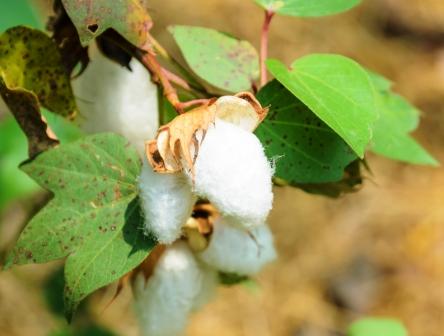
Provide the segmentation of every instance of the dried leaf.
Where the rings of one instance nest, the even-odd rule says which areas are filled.
[[[216,100],[210,100],[207,105],[203,105],[188,112],[178,116],[169,123],[163,126],[159,129],[155,140],[148,141],[146,144],[146,153],[148,160],[155,171],[163,173],[172,173],[177,172],[183,169],[184,165],[193,172],[193,167],[201,144],[210,125],[215,122],[216,118],[233,123],[242,128],[249,131],[253,131],[266,115],[268,109],[264,109],[252,94],[247,92],[243,92],[233,96],[223,96]]]

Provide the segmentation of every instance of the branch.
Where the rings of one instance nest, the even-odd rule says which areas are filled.
[[[260,52],[260,87],[264,86],[267,82],[267,72],[265,62],[267,58],[268,50],[268,43],[269,29],[271,21],[275,13],[269,10],[265,10],[265,15],[261,33]]]

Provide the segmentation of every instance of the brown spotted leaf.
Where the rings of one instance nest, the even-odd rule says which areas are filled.
[[[170,30],[186,61],[192,70],[200,77],[212,85],[220,89],[230,92],[236,92],[248,90],[252,87],[252,83],[259,77],[259,64],[258,55],[254,47],[248,42],[237,39],[215,30],[206,28],[189,26],[171,26]]]
[[[61,62],[61,57],[55,44],[47,35],[40,31],[34,29],[18,26],[8,30],[0,36],[0,94],[7,105],[28,137],[29,145],[29,151],[31,156],[57,143],[47,133],[47,127],[40,115],[40,106],[45,107],[54,112],[63,116],[69,116],[74,114],[75,110],[74,98],[71,90],[69,78]]]
[[[43,187],[54,193],[54,199],[33,218],[21,234],[16,245],[7,258],[6,268],[14,264],[41,263],[67,257],[65,268],[65,311],[69,319],[80,301],[93,291],[118,279],[140,264],[149,253],[153,245],[152,241],[144,237],[140,228],[143,224],[137,197],[138,192],[137,181],[141,165],[138,155],[135,150],[131,148],[123,137],[113,134],[96,134],[71,143],[62,145],[41,154],[34,160],[22,165],[22,169]]]
[[[186,113],[179,115],[170,122],[159,129],[156,139],[146,142],[146,154],[149,161],[155,171],[159,172],[170,173],[180,171],[185,163],[188,169],[193,170],[194,162],[198,154],[199,147],[204,138],[207,130],[216,118],[235,124],[241,128],[249,131],[253,131],[265,116],[267,110],[262,108],[260,104],[252,94],[247,92],[242,92],[234,96],[223,96],[215,100],[210,100],[207,104],[194,109]]]
[[[130,42],[139,47],[143,47],[147,41],[148,32],[152,25],[151,19],[144,5],[143,1],[138,0],[61,0],[69,16],[76,27],[80,38],[81,43],[83,46],[87,45],[95,38],[107,30],[111,28],[118,32]]]

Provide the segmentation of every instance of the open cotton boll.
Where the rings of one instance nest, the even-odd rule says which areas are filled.
[[[272,191],[272,178],[273,170],[265,155],[262,145],[256,136],[250,132],[242,129],[231,123],[216,119],[215,125],[209,127],[200,147],[194,167],[194,182],[192,172],[186,170],[190,183],[194,183],[194,192],[198,195],[209,200],[221,213],[224,217],[228,217],[239,226],[250,227],[263,223],[272,207],[273,196]]]
[[[194,256],[188,247],[185,242],[178,242],[167,248],[159,260],[152,275],[145,284],[145,279],[142,274],[137,277],[134,286],[135,306],[143,336],[173,336],[182,335],[185,328],[188,316],[193,308],[195,300],[201,290],[203,275],[201,270]]]
[[[145,159],[139,179],[140,198],[145,218],[144,227],[145,234],[150,235],[154,235],[160,243],[169,244],[176,240],[181,235],[181,228],[191,214],[193,206],[196,200],[195,196],[191,193],[191,188],[186,178],[182,173],[164,174],[154,172]]]
[[[82,128],[86,133],[109,132],[114,132],[125,136],[137,149],[141,156],[144,152],[144,141],[154,137],[159,126],[157,86],[151,81],[149,73],[140,62],[133,58],[130,63],[132,71],[108,59],[98,49],[94,43],[90,48],[90,62],[84,72],[72,83],[74,92],[81,117],[80,122]]]
[[[200,260],[222,272],[233,273],[241,275],[253,275],[259,272],[262,267],[276,258],[276,252],[274,247],[272,234],[266,224],[254,227],[249,231],[232,226],[226,218],[221,218],[215,222],[213,232],[207,249],[197,255]]]
[[[213,268],[211,268],[202,264],[201,266],[203,278],[202,279],[201,287],[200,291],[194,301],[193,307],[192,311],[196,311],[200,309],[215,297],[218,285],[219,285],[219,279],[218,272]]]

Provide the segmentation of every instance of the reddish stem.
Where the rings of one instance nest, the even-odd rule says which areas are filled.
[[[261,34],[260,51],[260,87],[264,86],[267,82],[267,71],[265,62],[267,58],[268,50],[268,43],[269,29],[271,21],[274,15],[274,11],[266,10],[265,13],[264,22],[262,28]]]
[[[209,99],[193,99],[195,100],[190,100],[186,102],[182,102],[178,105],[183,109],[185,109],[192,106],[199,105],[205,105],[211,100]]]
[[[172,82],[186,90],[190,90],[190,86],[188,84],[184,79],[177,75],[162,67],[162,70],[167,78],[168,78],[168,80]]]

